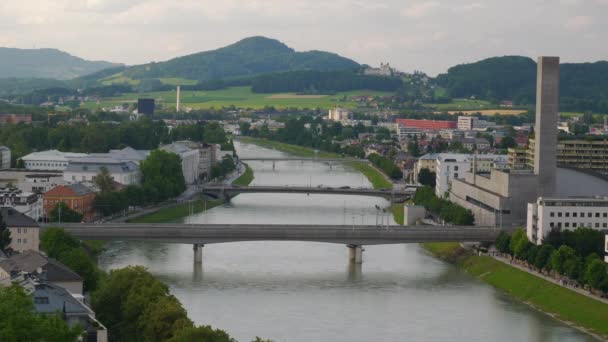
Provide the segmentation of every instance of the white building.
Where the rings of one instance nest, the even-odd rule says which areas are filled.
[[[334,108],[329,110],[328,115],[328,120],[338,122],[343,121],[347,121],[352,119],[352,116],[350,111],[346,109],[342,108]]]
[[[535,203],[528,203],[527,224],[527,235],[529,240],[537,244],[541,244],[543,240],[549,233],[552,229],[569,230],[573,230],[582,227],[604,230],[608,229],[608,196],[602,197],[583,197],[561,198],[544,198],[540,197]]]
[[[56,150],[47,150],[49,151],[33,152],[21,158],[23,161],[26,169],[31,170],[45,170],[62,171],[66,169],[70,161],[71,160],[88,156],[84,153],[79,153],[63,152]]]
[[[189,147],[183,143],[175,142],[168,145],[161,146],[160,149],[166,151],[171,152],[176,154],[181,157],[182,163],[182,170],[186,184],[194,184],[198,180],[199,174],[198,172],[199,168],[199,153],[198,149],[193,149]]]
[[[34,174],[28,174],[24,176],[24,180],[18,183],[17,184],[17,188],[25,192],[31,192],[33,193],[42,194],[57,186],[62,185],[66,185],[62,173],[48,173],[44,174],[40,173],[36,173]]]
[[[459,116],[458,121],[457,128],[464,131],[471,130],[485,130],[488,128],[497,126],[494,122],[486,121],[488,120],[483,120],[473,116]]]
[[[0,146],[0,168],[3,169],[9,169],[11,166],[11,152],[9,148],[5,146]]]
[[[141,175],[139,167],[136,163],[129,161],[123,161],[117,160],[108,156],[90,156],[74,159],[70,161],[63,175],[64,181],[69,184],[90,181],[94,181],[94,179],[101,171],[105,167],[114,181],[124,185],[139,185],[141,181]]]
[[[504,169],[508,162],[508,155],[484,154],[468,154],[446,153],[434,154],[435,158],[436,188],[435,190],[438,197],[444,197],[449,191],[453,179],[464,177],[464,173],[471,171],[474,167],[477,173],[489,173],[493,169]]]
[[[9,207],[2,207],[0,210],[3,220],[11,234],[11,242],[9,246],[13,251],[22,252],[29,250],[38,251],[40,242],[39,239],[40,228],[36,220]]]
[[[392,76],[393,74],[393,70],[390,66],[388,62],[386,64],[382,62],[379,68],[373,68],[369,67],[367,68],[363,71],[364,75],[377,76]]]
[[[92,156],[105,156],[113,158],[120,161],[128,161],[136,163],[138,165],[149,156],[150,152],[149,150],[137,150],[130,147],[126,147],[119,150],[111,150],[106,154],[92,154]]]
[[[0,188],[0,207],[9,207],[37,221],[43,216],[43,204],[42,197],[37,194],[29,192],[25,192],[15,188]]]

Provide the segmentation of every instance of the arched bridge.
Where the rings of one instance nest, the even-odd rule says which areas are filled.
[[[111,240],[122,241],[126,240],[194,244],[195,262],[202,262],[202,245],[207,244],[246,241],[306,241],[345,244],[351,249],[351,258],[356,262],[361,262],[362,245],[437,242],[485,242],[494,241],[501,229],[491,227],[427,226],[412,227],[363,225],[301,225],[255,224],[142,224],[116,223],[89,224],[81,223],[61,224],[67,232],[80,239],[87,240]]]
[[[407,188],[402,190],[354,188],[346,187],[330,187],[282,186],[246,186],[224,185],[213,185],[206,186],[201,190],[203,194],[215,198],[221,198],[228,201],[235,196],[242,193],[291,193],[314,194],[328,194],[353,195],[381,197],[394,202],[403,202],[410,198],[415,192],[415,188]]]

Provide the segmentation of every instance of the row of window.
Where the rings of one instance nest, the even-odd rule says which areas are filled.
[[[27,228],[18,228],[17,231],[18,234],[22,234],[20,233],[26,234],[27,232]]]
[[[64,201],[58,200],[45,200],[45,206],[52,205],[54,206],[55,205],[60,202],[63,202],[69,205],[69,200]],[[77,209],[78,207],[78,201],[76,200],[72,200],[71,205],[72,203],[72,209]]]
[[[24,239],[18,238],[17,240],[17,244],[27,244],[27,238],[22,238]]]
[[[600,228],[600,224],[598,221],[594,224],[590,223],[584,224],[585,223],[580,223],[580,224],[575,222],[573,223],[568,222],[564,222],[562,227],[562,222],[550,222],[549,226],[552,228],[556,228],[554,227],[560,228],[564,227],[565,228],[571,228],[569,227],[575,228],[579,227],[596,228]],[[606,222],[602,222],[604,223],[601,223],[601,228],[608,228],[608,223]]]
[[[593,213],[591,212],[587,212],[587,216],[586,217],[590,217],[589,218],[593,217],[600,218],[598,217],[608,218],[608,214],[607,212],[601,213],[597,212]],[[561,213],[563,212],[557,212],[557,217],[562,217],[562,215],[565,217],[570,217],[571,213],[569,212]],[[580,212],[580,216],[578,215],[579,213],[577,212],[573,212],[571,217],[585,217],[585,214],[584,212]],[[550,212],[550,217],[554,217],[556,216],[556,212]]]
[[[35,166],[54,167],[60,167],[67,166],[67,163],[52,163],[34,162],[28,162],[27,165],[30,166]]]

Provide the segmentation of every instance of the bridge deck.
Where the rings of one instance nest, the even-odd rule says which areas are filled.
[[[413,243],[430,242],[461,242],[494,241],[501,229],[484,227],[440,227],[434,226],[414,227],[392,226],[384,227],[369,225],[360,226],[336,225],[284,225],[244,224],[214,224],[210,225],[192,224],[141,224],[105,223],[103,224],[62,224],[65,230],[79,239],[100,240],[119,240],[154,241],[173,243],[204,244],[245,241],[308,241],[360,245]]]

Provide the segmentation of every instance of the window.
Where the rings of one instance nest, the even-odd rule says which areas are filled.
[[[560,212],[558,212],[558,217],[562,217],[562,213]]]
[[[592,213],[590,212],[589,212],[587,217],[592,217]]]
[[[35,304],[48,304],[49,302],[49,298],[47,297],[34,297],[34,300]]]
[[[608,223],[604,222],[602,225],[603,228],[607,228],[608,227]]]
[[[454,178],[459,178],[459,174],[457,173],[455,173],[454,176]]]
[[[566,212],[565,215],[565,217],[570,217],[570,213],[568,212]]]
[[[550,227],[553,228],[554,226],[554,222],[550,222]]]
[[[27,239],[25,238],[21,241],[25,244],[27,243]]]
[[[596,212],[595,215],[596,218],[599,218],[600,217],[600,213],[598,212]]]
[[[17,239],[17,243],[20,244],[21,243],[21,239],[19,239],[21,238]]]
[[[608,213],[603,213],[603,217],[606,218],[608,217]]]
[[[454,166],[454,171],[458,171],[459,169],[459,167],[458,166]]]
[[[567,222],[565,224],[566,229],[567,228],[568,228],[570,224]]]
[[[21,228],[18,228],[17,231],[18,234],[21,234]]]
[[[550,212],[550,217],[554,217],[555,215],[555,213],[554,212]]]
[[[27,232],[27,228],[23,228],[23,233],[26,234]]]
[[[577,217],[578,215],[577,211],[576,213],[575,211],[573,214],[573,217]]]
[[[599,224],[597,221],[595,224],[595,228],[599,228]]]

